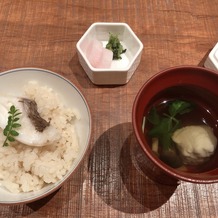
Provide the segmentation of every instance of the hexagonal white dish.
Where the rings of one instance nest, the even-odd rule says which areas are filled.
[[[136,35],[134,33],[130,27],[125,23],[106,23],[98,22],[100,23],[95,23],[91,25],[78,42],[76,46],[79,59],[79,61],[89,78],[94,84],[99,85],[120,85],[128,83],[134,72],[140,63],[142,50],[143,50],[143,45]],[[109,39],[109,33],[117,35],[124,49],[128,49],[125,53],[121,55],[123,59],[119,60],[113,60],[110,68],[102,69],[104,68],[96,68],[92,66],[86,56],[87,50],[86,52],[87,43],[91,40],[96,39],[102,42],[104,47],[107,43]]]

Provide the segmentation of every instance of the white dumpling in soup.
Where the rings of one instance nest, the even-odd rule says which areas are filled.
[[[213,132],[212,128],[206,125],[193,125],[191,126],[187,126],[179,129],[175,131],[172,137],[172,139],[176,144],[179,151],[183,159],[184,164],[189,164],[194,165],[202,163],[208,160],[210,156],[214,154],[217,144],[217,139]]]

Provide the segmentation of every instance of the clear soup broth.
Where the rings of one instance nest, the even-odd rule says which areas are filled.
[[[181,123],[181,127],[192,125],[206,125],[212,128],[215,136],[216,136],[218,140],[218,96],[214,95],[210,93],[206,90],[199,87],[187,86],[174,86],[176,87],[169,88],[161,92],[156,96],[152,100],[153,104],[149,106],[144,115],[147,116],[152,107],[156,108],[159,114],[167,113],[169,103],[175,100],[181,100],[189,102],[193,104],[193,110],[190,112],[183,115],[179,117]],[[217,147],[214,153],[205,163],[196,165],[187,165],[183,164],[179,167],[174,167],[180,170],[190,172],[203,172],[214,169],[218,167],[218,149]],[[151,130],[152,126],[149,122],[146,121],[144,130],[144,134],[150,146],[152,143],[152,138],[148,136],[148,132]],[[168,164],[166,160],[161,160],[167,164]],[[161,150],[161,145],[159,145],[158,149]],[[178,150],[177,152],[178,156],[179,156]]]

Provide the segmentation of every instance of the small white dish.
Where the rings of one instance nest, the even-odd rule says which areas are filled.
[[[62,179],[55,183],[47,185],[38,191],[22,193],[15,194],[8,191],[0,186],[0,204],[15,204],[28,203],[33,201],[38,200],[50,194],[62,186],[64,182],[66,182],[74,172],[81,162],[86,152],[87,152],[91,135],[91,115],[90,110],[88,104],[86,100],[78,88],[73,84],[69,81],[63,77],[53,72],[47,70],[36,68],[20,68],[18,69],[11,70],[1,73],[0,74],[0,93],[6,93],[10,95],[21,95],[23,87],[30,81],[36,81],[41,86],[46,86],[51,88],[62,97],[62,100],[67,107],[73,108],[79,112],[81,117],[79,121],[75,123],[75,128],[78,135],[80,148],[78,155],[73,162],[70,169]]]
[[[204,64],[204,66],[210,69],[214,70],[218,70],[218,42],[211,51],[208,56]]]
[[[79,61],[89,78],[94,84],[99,85],[120,85],[128,83],[133,74],[140,63],[143,46],[142,42],[138,38],[129,26],[125,23],[116,23],[98,22],[100,23],[95,23],[91,25],[78,42],[76,46],[79,59]],[[86,49],[87,43],[91,40],[95,39],[102,42],[104,47],[105,47],[109,39],[109,33],[117,35],[124,49],[127,49],[126,52],[121,55],[123,59],[117,60],[113,60],[110,68],[102,69],[104,68],[96,68],[92,66],[86,56]]]

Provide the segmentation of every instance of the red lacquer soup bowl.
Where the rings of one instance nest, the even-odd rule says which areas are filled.
[[[133,128],[138,142],[147,160],[147,165],[151,168],[150,172],[159,176],[156,180],[162,183],[171,184],[178,181],[185,181],[195,183],[213,183],[218,182],[218,145],[216,148],[214,153],[206,163],[194,167],[190,167],[182,170],[177,168],[173,168],[162,161],[151,149],[151,140],[148,135],[146,130],[142,129],[144,119],[152,107],[159,102],[163,102],[172,99],[184,99],[192,102],[197,105],[205,111],[206,117],[202,117],[203,120],[207,118],[207,123],[213,130],[214,134],[218,139],[218,74],[214,71],[209,70],[205,68],[193,66],[180,66],[167,69],[156,74],[146,82],[144,84],[139,91],[134,101],[132,115]],[[196,114],[201,113],[197,109]]]

